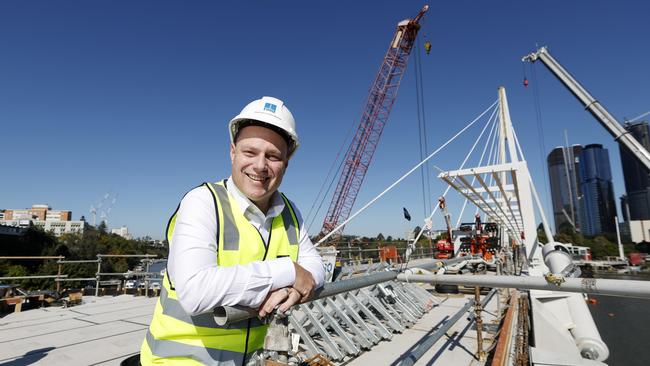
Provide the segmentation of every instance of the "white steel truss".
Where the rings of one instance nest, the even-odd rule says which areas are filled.
[[[528,260],[541,259],[541,252],[536,250],[536,233],[535,216],[531,191],[531,181],[526,161],[517,154],[516,143],[513,132],[504,88],[499,88],[500,118],[499,127],[498,164],[442,172],[438,176],[472,203],[486,215],[487,220],[499,224],[516,243],[525,247]]]

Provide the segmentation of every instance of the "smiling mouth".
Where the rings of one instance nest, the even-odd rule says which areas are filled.
[[[269,179],[267,178],[269,177],[255,175],[248,173],[244,173],[247,177],[254,181],[263,183],[264,182]]]

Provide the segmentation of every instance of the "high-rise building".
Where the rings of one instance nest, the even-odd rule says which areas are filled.
[[[580,211],[578,202],[582,194],[580,183],[579,167],[580,163],[579,157],[582,150],[582,145],[574,145],[569,148],[561,147],[557,147],[550,152],[547,158],[555,227],[557,233],[563,225],[573,223],[577,230],[580,230],[581,224]]]
[[[625,147],[619,145],[622,166],[627,197],[627,206],[629,210],[629,216],[626,221],[637,220],[650,220],[650,172]],[[650,151],[650,132],[647,122],[644,121],[632,124],[628,123],[625,126],[626,130],[643,145],[646,149]]]
[[[626,194],[624,194],[620,196],[620,201],[621,213],[623,221],[626,222],[630,221],[630,214],[629,209],[628,198]]]
[[[584,147],[579,156],[580,162],[580,184],[582,191],[582,198],[580,199],[581,213],[582,233],[586,235],[597,235],[605,233],[615,233],[616,229],[615,218],[616,214],[616,210],[610,163],[608,154],[608,150],[603,148],[602,144],[591,144]]]

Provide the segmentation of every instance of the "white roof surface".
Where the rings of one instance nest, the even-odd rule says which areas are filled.
[[[84,297],[84,304],[68,308],[50,307],[10,314],[0,320],[0,365],[116,365],[129,356],[138,353],[150,321],[157,298],[135,297],[128,294],[115,297]],[[469,295],[438,295],[439,304],[426,314],[413,326],[401,334],[394,334],[391,341],[383,341],[354,359],[345,362],[350,365],[389,365],[404,357],[408,349],[423,340],[427,333],[434,331],[457,312],[473,296]],[[470,323],[464,315],[415,365],[460,365],[481,364],[473,357],[476,350],[476,332],[475,323]],[[487,348],[494,334],[489,332],[496,329],[494,325],[497,295],[483,311],[484,347]]]
[[[114,297],[102,297],[84,296],[84,304],[67,308],[52,307],[30,310],[19,313],[12,313],[0,319],[0,364],[18,365],[119,365],[123,359],[138,352],[152,316],[156,298],[136,297],[129,295],[121,295]]]

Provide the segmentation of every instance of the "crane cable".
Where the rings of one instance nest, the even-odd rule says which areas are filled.
[[[498,133],[495,133],[498,127],[498,123],[493,123],[489,133],[486,139],[486,142],[483,148],[478,164],[480,167],[483,163],[484,158],[489,146],[489,152],[487,156],[488,165],[490,164],[491,158],[493,154],[493,150],[496,144],[495,143]],[[463,214],[469,200],[465,197],[464,203],[460,212],[458,216],[457,221],[455,226],[457,227],[461,224]],[[476,177],[473,177],[471,182],[472,186],[476,180]],[[464,165],[462,163],[461,167]]]
[[[534,106],[535,106],[536,120],[538,131],[538,137],[539,135],[538,143],[540,151],[539,159],[541,164],[540,165],[543,169],[546,165],[544,159],[546,148],[544,137],[543,120],[542,116],[542,112],[539,93],[538,81],[534,65],[531,64],[531,75],[533,84]],[[544,181],[544,191],[548,201],[549,194],[548,189],[549,184],[548,181],[547,174],[542,174]],[[553,212],[550,209],[549,212]]]
[[[418,40],[415,45],[416,49],[416,54],[414,58],[415,70],[416,103],[417,107],[418,131],[419,138],[420,160],[424,159],[428,150],[428,146],[424,103],[421,52]],[[422,199],[425,217],[432,207],[431,189],[429,165],[428,163],[422,166],[420,170],[421,175],[422,195]]]
[[[319,240],[314,246],[318,246],[324,242],[339,230],[374,203],[380,198],[387,193],[421,166],[436,155],[447,146],[483,117],[484,115],[498,104],[498,100],[493,103],[478,116],[430,154],[423,160],[412,168],[393,183],[358,210],[326,235]]]
[[[305,223],[309,221],[307,228],[307,232],[309,232],[314,222],[333,186],[335,181],[339,174],[344,164],[344,159],[340,159],[341,154],[346,146],[350,144],[347,143],[355,126],[353,122],[348,130],[346,136],[342,142],[338,152],[330,167],[328,172],[312,205],[304,221]],[[329,179],[326,192],[321,197],[321,195]],[[338,161],[336,172],[332,175],[332,172]],[[318,207],[314,213],[313,210],[317,202],[319,202]]]
[[[465,157],[460,166],[459,170],[463,169],[485,132],[488,126],[492,125],[493,126],[489,131],[493,131],[495,126],[494,121],[497,114],[498,108],[494,108],[485,125],[468,153]],[[407,246],[406,260],[400,268],[399,271],[405,270],[410,260],[410,255],[417,242],[423,233],[425,231],[421,227],[419,232],[418,232],[411,245]],[[425,220],[425,222],[432,219],[439,207],[439,205],[435,205],[429,216]],[[441,197],[446,197],[447,194],[451,187],[449,184]],[[473,123],[487,113],[487,110],[481,114]],[[485,152],[485,146],[481,156],[481,162]],[[497,101],[488,110],[496,105]],[[442,171],[440,168],[436,167],[438,170]],[[413,248],[410,248],[412,244]],[[408,253],[410,249],[411,253]]]

